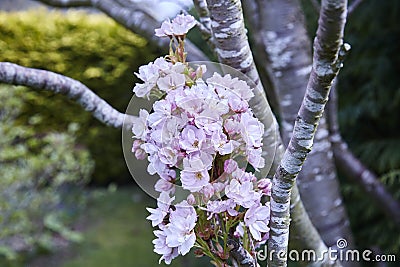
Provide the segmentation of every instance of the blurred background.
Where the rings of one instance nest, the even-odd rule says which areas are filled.
[[[38,92],[27,88],[0,85],[0,266],[27,266],[31,267],[52,266],[76,267],[129,266],[154,266],[158,264],[158,255],[153,253],[151,224],[145,220],[148,214],[145,208],[156,203],[138,188],[128,171],[122,154],[121,131],[104,126],[73,102],[64,97],[47,92]],[[149,46],[145,39],[128,31],[106,16],[89,9],[49,9],[34,1],[22,0],[0,0],[0,61],[9,61],[25,66],[58,72],[82,82],[119,110],[124,112],[131,97],[136,78],[133,74],[139,67],[161,55],[160,51]],[[385,1],[369,0],[361,4],[348,22],[345,39],[353,46],[339,77],[339,116],[342,133],[352,150],[365,164],[379,175],[381,180],[396,198],[400,200],[400,45],[400,29],[398,25],[400,2],[395,0]],[[371,203],[363,191],[354,184],[342,178],[341,185],[357,244],[361,248],[374,247],[385,253],[400,253],[400,234],[395,226],[389,227],[379,208]],[[191,11],[190,1],[145,1],[145,7],[161,20],[184,9]],[[315,36],[316,14],[308,0],[302,0],[311,37]],[[190,255],[173,261],[173,266],[206,266],[208,259],[197,260]],[[197,31],[188,37],[207,51]]]

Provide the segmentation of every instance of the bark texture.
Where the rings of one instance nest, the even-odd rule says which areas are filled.
[[[197,13],[199,15],[199,19],[201,24],[204,29],[202,30],[203,36],[203,38],[207,41],[210,37],[211,39],[211,21],[210,19],[208,10],[206,0],[193,0],[193,3]]]
[[[254,81],[258,84],[255,96],[252,101],[251,106],[257,116],[265,125],[269,125],[274,118],[266,116],[270,112],[265,94],[260,82],[258,73],[256,69],[250,49],[244,25],[241,5],[239,1],[214,1],[208,0],[207,3],[211,20],[213,39],[215,43],[216,49],[220,62],[226,64],[235,68],[246,74]],[[321,238],[309,219],[301,202],[296,190],[294,195],[296,202],[294,208],[298,217],[296,220],[299,226],[298,237],[301,241],[303,248],[311,248],[317,251],[321,251],[326,247]],[[271,133],[275,130],[271,128],[265,134],[264,144],[273,144],[265,151],[271,151],[271,147],[275,144],[275,156],[271,171],[275,171],[278,164],[282,157],[282,144],[279,136],[275,135],[276,143],[271,142]],[[313,234],[312,238],[304,235],[302,230],[308,229],[307,232]],[[322,263],[328,265],[334,264],[324,261]]]
[[[250,105],[255,115],[265,126],[265,130],[263,138],[263,152],[265,157],[273,160],[276,149],[280,142],[277,133],[277,127],[276,120],[272,113],[263,87],[258,74],[250,48],[245,28],[241,4],[240,0],[226,0],[222,1],[212,0],[207,0],[207,6],[211,21],[211,28],[213,44],[215,45],[215,50],[220,62],[234,68],[239,71],[248,76],[255,85],[254,91],[255,96],[250,100]]]
[[[313,64],[305,95],[298,113],[292,135],[280,165],[274,176],[273,181],[271,204],[271,227],[270,238],[268,242],[268,255],[272,255],[272,259],[269,257],[269,266],[287,266],[287,258],[281,256],[287,254],[287,246],[289,238],[290,210],[290,197],[293,186],[305,160],[312,147],[317,126],[323,113],[329,94],[332,82],[340,69],[345,51],[349,49],[349,45],[343,45],[343,35],[347,11],[347,0],[323,0],[321,4],[321,8],[317,35],[314,41],[314,45]]]
[[[131,120],[132,117],[118,111],[80,82],[65,76],[48,71],[23,67],[16,64],[4,62],[0,62],[0,82],[15,85],[22,85],[37,89],[42,89],[66,95],[69,98],[77,102],[87,111],[91,112],[95,118],[107,125],[117,128],[121,128],[124,124],[124,120]]]
[[[291,137],[294,123],[306,89],[311,69],[312,62],[310,41],[307,35],[303,14],[298,0],[255,0],[253,6],[247,5],[255,12],[259,12],[260,21],[250,21],[254,30],[257,34],[254,38],[257,45],[259,54],[263,54],[268,63],[261,66],[267,69],[277,100],[281,124],[281,132],[284,144],[287,145]],[[352,236],[348,219],[339,189],[332,149],[329,138],[326,121],[324,117],[319,123],[314,142],[313,148],[299,175],[297,182],[303,202],[313,223],[328,246],[335,246],[338,239],[345,238],[352,247]],[[294,229],[294,235],[302,233]],[[292,235],[294,240],[300,240],[297,236]],[[291,228],[296,228],[295,222]],[[345,265],[353,265],[349,263]]]

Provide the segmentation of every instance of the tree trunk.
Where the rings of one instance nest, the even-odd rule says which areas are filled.
[[[259,49],[258,53],[263,55],[270,62],[260,65],[268,70],[264,72],[271,76],[268,80],[272,81],[272,88],[276,94],[281,123],[281,131],[283,142],[287,145],[292,133],[295,120],[305,92],[312,64],[311,51],[311,45],[305,27],[304,20],[298,0],[256,0],[254,6],[246,5],[254,10],[246,13],[253,13],[258,10],[260,19],[258,22],[250,20],[256,45]],[[323,117],[319,123],[313,148],[299,175],[297,182],[303,202],[313,223],[328,246],[335,246],[337,241],[341,238],[345,238],[351,247],[353,241],[348,219],[339,189],[332,149],[327,128],[326,121]],[[293,235],[293,240],[298,239]]]

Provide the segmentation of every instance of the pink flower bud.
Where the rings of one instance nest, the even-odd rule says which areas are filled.
[[[237,162],[232,159],[229,159],[224,162],[224,171],[229,174],[233,173],[238,167],[238,166]]]
[[[146,158],[147,154],[143,149],[137,149],[135,152],[135,157],[139,160],[144,160]]]
[[[260,189],[265,195],[269,196],[271,195],[271,191],[272,185],[271,180],[267,178],[266,178],[259,180],[257,184],[259,190]]]
[[[134,154],[136,150],[139,149],[142,143],[140,140],[136,140],[133,142],[132,151]]]
[[[193,205],[197,204],[196,203],[196,202],[195,198],[193,194],[189,194],[191,195],[188,195],[187,200],[188,204]]]
[[[214,188],[212,184],[208,184],[202,189],[201,193],[202,192],[204,196],[207,200],[211,198],[214,194],[215,192]]]

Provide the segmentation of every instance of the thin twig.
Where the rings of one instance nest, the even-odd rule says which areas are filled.
[[[203,37],[207,40],[212,37],[211,36],[211,21],[209,16],[209,12],[207,6],[206,0],[193,0],[193,3],[197,13],[199,17],[199,29],[201,30]]]
[[[354,0],[348,8],[348,16],[350,16],[362,2],[362,0]]]

